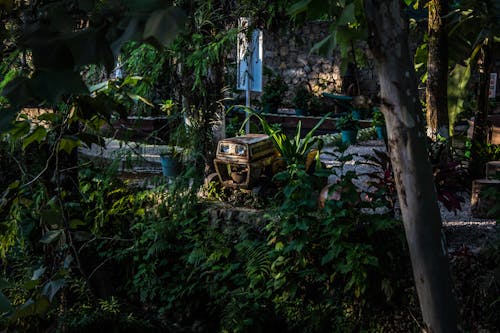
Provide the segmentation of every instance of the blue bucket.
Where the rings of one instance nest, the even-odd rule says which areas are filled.
[[[160,160],[162,168],[162,172],[163,176],[168,177],[176,177],[178,174],[178,170],[177,161],[170,155],[160,155]]]
[[[347,145],[356,144],[357,131],[353,130],[342,130],[341,133],[341,137],[342,143]]]

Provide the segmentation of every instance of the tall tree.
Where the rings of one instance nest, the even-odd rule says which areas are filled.
[[[425,143],[424,124],[418,100],[417,81],[412,65],[408,44],[407,21],[403,17],[402,3],[398,1],[366,0],[364,6],[369,35],[368,43],[374,56],[380,83],[382,104],[381,109],[385,116],[388,132],[388,143],[405,230],[411,258],[414,276],[424,322],[429,332],[457,332],[457,313],[452,293],[451,280],[446,251],[441,235],[441,219],[436,197],[431,166],[429,162]]]
[[[447,31],[445,17],[448,12],[448,1],[444,0],[431,0],[427,3],[428,11],[428,51],[427,70],[426,93],[426,106],[427,136],[436,141],[438,135],[447,138],[449,137],[449,122],[447,102],[448,53]]]
[[[426,147],[425,125],[419,101],[416,76],[409,51],[408,32],[408,22],[403,12],[403,2],[396,0],[356,0],[342,3],[346,6],[340,6],[334,21],[334,33],[321,42],[322,45],[339,43],[342,49],[342,43],[363,35],[361,30],[365,25],[369,47],[375,62],[380,84],[381,110],[385,116],[388,135],[388,146],[393,168],[406,236],[411,258],[414,277],[424,322],[429,332],[457,332],[457,313],[452,291],[451,277],[445,245],[441,237],[442,224],[430,161]],[[307,4],[315,9],[321,1],[310,1],[305,4],[302,0],[292,8],[299,13],[307,11]],[[353,34],[349,34],[350,27],[358,30]],[[330,3],[331,6],[339,6],[340,2]]]

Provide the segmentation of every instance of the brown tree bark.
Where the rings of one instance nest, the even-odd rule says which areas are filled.
[[[398,0],[365,0],[364,4],[369,33],[369,45],[373,54],[379,77],[381,89],[381,110],[385,116],[388,133],[388,146],[393,167],[406,236],[412,262],[413,272],[423,318],[428,332],[457,332],[457,313],[452,291],[451,279],[445,245],[441,237],[441,229],[442,225],[432,173],[425,142],[424,121],[419,104],[417,82],[408,47],[407,19],[403,19],[402,2]]]
[[[444,17],[448,12],[447,0],[430,0],[428,3],[428,51],[426,93],[426,106],[427,136],[433,140],[437,140],[437,135],[447,138],[449,137],[449,122],[447,102],[448,53],[448,44],[447,31]]]
[[[478,99],[477,109],[474,116],[474,123],[469,170],[471,176],[475,179],[483,178],[485,175],[485,162],[480,153],[480,148],[487,144],[488,128],[487,120],[489,104],[489,80],[492,67],[491,54],[491,41],[489,41],[482,50],[481,59],[479,66],[479,76]]]

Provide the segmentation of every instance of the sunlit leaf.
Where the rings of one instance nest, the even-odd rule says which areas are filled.
[[[29,134],[26,138],[23,139],[22,147],[24,149],[31,144],[36,141],[36,142],[40,143],[46,138],[47,134],[47,130],[42,126],[37,126],[33,132]]]
[[[64,137],[59,141],[59,145],[58,148],[60,151],[64,151],[69,154],[76,148],[80,147],[81,145],[80,141],[78,139],[70,137]]]

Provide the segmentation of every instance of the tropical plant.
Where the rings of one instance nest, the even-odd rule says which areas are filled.
[[[310,88],[309,86],[305,84],[300,84],[295,90],[295,94],[292,100],[293,104],[294,104],[295,108],[301,110],[305,112],[309,112],[312,106],[312,100],[314,95],[311,93]]]
[[[353,118],[352,114],[348,114],[341,116],[336,122],[336,128],[340,130],[350,130],[357,131],[359,128],[359,121]]]
[[[275,147],[278,151],[282,160],[289,166],[292,165],[301,165],[305,166],[309,155],[312,151],[314,159],[319,164],[319,152],[322,148],[323,144],[320,138],[313,136],[316,130],[321,126],[328,116],[329,114],[325,115],[302,139],[301,136],[302,124],[299,120],[297,127],[295,136],[293,138],[289,138],[285,132],[279,127],[272,126],[266,121],[264,117],[250,109],[246,108],[247,112],[258,119],[265,133],[269,135]],[[249,117],[246,121],[249,121]]]
[[[276,112],[281,105],[283,101],[285,94],[288,90],[288,87],[285,82],[282,76],[274,73],[270,70],[266,70],[266,83],[263,88],[263,92],[261,98],[261,102],[264,106],[268,108],[270,112]]]
[[[372,126],[375,127],[385,126],[385,119],[382,113],[378,108],[374,108],[373,110],[372,117]]]

